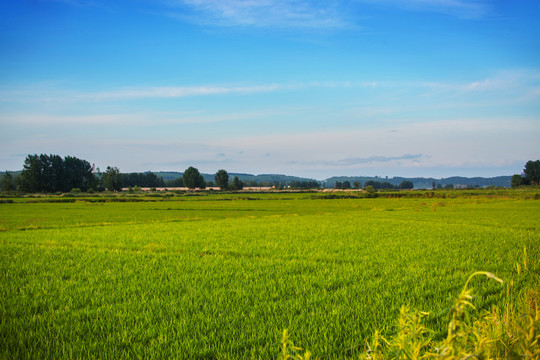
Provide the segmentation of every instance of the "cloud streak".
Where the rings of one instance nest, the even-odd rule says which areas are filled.
[[[483,18],[491,12],[492,6],[490,0],[358,0],[359,2],[373,4],[391,6],[410,11],[433,12],[441,13],[452,16],[465,19],[476,19]]]
[[[76,98],[81,100],[100,101],[128,100],[132,99],[171,98],[178,98],[192,96],[219,95],[228,94],[249,94],[276,91],[285,88],[285,86],[276,84],[270,84],[270,85],[235,87],[196,86],[192,87],[158,87],[142,88],[124,89],[108,92],[102,92],[76,95]]]
[[[490,92],[506,92],[511,91],[522,96],[529,94],[537,94],[540,90],[540,72],[532,70],[516,70],[497,73],[492,77],[460,83],[422,82],[362,81],[323,81],[279,83],[237,86],[203,85],[162,87],[158,86],[121,88],[108,91],[88,92],[78,92],[67,89],[57,89],[41,86],[34,88],[13,89],[0,91],[0,102],[90,102],[125,101],[145,99],[169,99],[199,96],[244,95],[285,91],[295,91],[320,88],[360,88],[373,90],[398,89],[407,89],[414,91],[425,89],[434,94],[446,93],[459,95],[464,94]]]
[[[377,82],[308,82],[306,83],[279,83],[244,86],[225,86],[203,85],[198,86],[144,87],[121,88],[109,91],[91,92],[83,93],[67,90],[58,90],[40,87],[36,89],[31,88],[0,91],[0,102],[37,102],[41,101],[48,102],[82,101],[87,102],[119,101],[128,100],[151,99],[167,99],[197,96],[209,96],[235,94],[244,95],[313,88],[332,88],[353,87],[376,88]]]
[[[204,26],[219,27],[268,28],[329,29],[340,29],[357,27],[350,18],[350,14],[357,12],[364,12],[375,6],[382,6],[409,11],[442,13],[455,17],[466,19],[478,19],[486,16],[491,10],[491,0],[365,0],[347,1],[343,0],[325,1],[276,0],[171,0],[162,2],[171,8],[167,15]]]
[[[170,6],[175,7],[178,11],[170,12],[168,15],[203,25],[229,27],[233,26],[259,28],[273,27],[278,28],[306,28],[310,29],[331,28],[342,28],[348,26],[344,16],[344,12],[340,9],[342,1],[316,1],[282,0],[177,0],[166,2]]]

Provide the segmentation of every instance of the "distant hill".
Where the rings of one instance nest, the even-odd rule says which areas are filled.
[[[511,187],[511,176],[501,176],[489,178],[477,177],[470,178],[464,177],[452,177],[439,179],[433,178],[427,178],[419,177],[415,178],[395,177],[391,178],[385,177],[375,177],[332,177],[324,180],[325,187],[334,187],[336,182],[340,182],[349,181],[351,185],[355,182],[360,182],[363,186],[366,181],[370,181],[387,182],[393,185],[398,185],[403,181],[407,180],[413,182],[414,188],[421,189],[423,188],[428,189],[432,188],[434,182],[444,187],[450,183],[456,187],[473,187],[477,186],[482,187],[493,185],[497,187]]]

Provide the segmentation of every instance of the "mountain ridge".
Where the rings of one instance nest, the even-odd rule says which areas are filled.
[[[388,182],[393,185],[398,185],[403,181],[409,181],[413,182],[414,188],[432,188],[434,182],[436,187],[439,183],[442,187],[452,184],[456,187],[473,187],[477,186],[482,187],[488,186],[505,187],[511,187],[511,176],[481,177],[470,177],[454,176],[445,178],[421,177],[398,177],[362,176],[334,176],[321,181],[310,178],[279,174],[260,174],[256,175],[244,173],[235,173],[230,172],[229,175],[230,180],[236,176],[244,182],[253,181],[260,183],[267,182],[271,183],[275,182],[288,184],[292,181],[311,181],[315,180],[321,182],[325,187],[330,188],[334,187],[336,182],[340,182],[349,181],[352,187],[354,182],[360,182],[363,186],[366,181]],[[183,172],[172,172],[158,171],[153,174],[160,176],[165,180],[173,180],[182,176]],[[206,181],[214,181],[214,174],[200,173]]]

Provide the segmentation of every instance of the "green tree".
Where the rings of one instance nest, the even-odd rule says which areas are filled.
[[[21,177],[21,185],[24,191],[31,192],[53,192],[65,190],[64,186],[64,167],[62,158],[58,155],[34,154],[26,157],[20,177]]]
[[[199,177],[198,185],[197,187],[201,189],[205,189],[206,187],[206,183],[202,174],[200,174]]]
[[[401,182],[398,187],[400,189],[413,189],[414,187],[413,181],[405,180]]]
[[[375,188],[371,185],[367,185],[365,189],[366,191],[366,195],[368,198],[372,198],[377,197],[377,194]]]
[[[172,187],[183,187],[183,181],[182,177],[178,177],[178,178],[171,180],[169,180],[165,182],[165,186]]]
[[[242,181],[236,176],[235,176],[232,183],[230,187],[233,191],[238,191],[243,189],[244,185]]]
[[[120,172],[118,168],[116,167],[112,167],[108,166],[104,174],[103,175],[103,182],[106,189],[110,191],[120,191],[122,188],[122,182]]]
[[[64,173],[63,188],[64,191],[70,190],[74,188],[78,188],[85,191],[94,186],[95,180],[94,170],[94,166],[89,163],[88,161],[69,156],[64,157],[64,166],[63,175]]]
[[[523,180],[522,176],[520,174],[516,174],[512,176],[511,181],[511,187],[513,188],[521,186],[523,182],[522,180]]]
[[[342,189],[350,189],[351,187],[351,186],[350,182],[346,180],[346,182],[345,180],[342,184]]]
[[[362,187],[361,182],[354,182],[353,185],[354,189],[360,189]]]
[[[74,188],[79,188],[84,191],[96,185],[96,178],[93,172],[94,168],[88,161],[69,156],[62,158],[58,155],[50,155],[43,154],[39,155],[28,155],[25,160],[20,178],[20,183],[23,190],[30,192],[55,192],[60,191],[67,192]]]
[[[529,182],[532,185],[539,185],[540,183],[540,160],[535,160],[537,161],[528,161],[526,164],[524,169],[525,177]]]
[[[7,171],[2,175],[1,187],[3,192],[9,192],[13,190],[14,190],[15,186],[14,181],[12,174]]]
[[[217,171],[214,177],[215,183],[221,190],[225,190],[228,188],[229,184],[229,177],[228,172],[222,169]]]
[[[183,185],[188,188],[191,189],[201,188],[205,188],[205,184],[204,179],[200,173],[196,168],[190,166],[189,168],[184,171],[182,179],[183,181]]]

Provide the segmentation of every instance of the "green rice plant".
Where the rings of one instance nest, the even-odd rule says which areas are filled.
[[[283,355],[275,340],[276,329],[290,329],[296,343],[327,360],[365,357],[364,344],[376,328],[382,329],[377,341],[370,339],[371,357],[389,358],[388,344],[380,335],[397,334],[409,339],[421,331],[420,350],[406,348],[407,341],[385,337],[404,356],[435,354],[448,329],[447,316],[417,316],[409,309],[403,320],[411,330],[401,331],[396,316],[402,303],[437,314],[448,306],[447,293],[459,293],[467,276],[480,267],[503,277],[512,300],[489,282],[475,282],[474,306],[490,310],[482,313],[469,307],[471,327],[483,325],[485,335],[477,340],[485,354],[523,353],[519,346],[535,354],[535,340],[517,341],[518,336],[531,328],[524,315],[529,309],[520,301],[528,296],[524,289],[538,289],[538,259],[540,252],[540,201],[485,197],[445,199],[411,198],[312,199],[312,194],[252,194],[248,195],[218,194],[146,200],[143,196],[133,195],[137,202],[87,201],[75,196],[70,203],[27,203],[15,201],[0,206],[0,358],[41,359],[213,358],[234,359],[267,359]],[[305,357],[305,351],[286,346],[286,355]],[[518,274],[514,266],[516,259],[522,266]],[[516,257],[513,249],[525,249],[523,253]],[[491,307],[500,302],[500,309]]]

